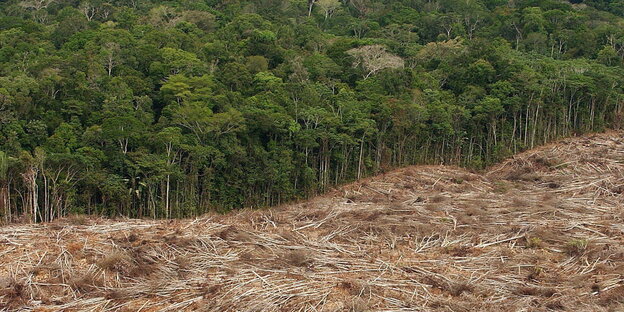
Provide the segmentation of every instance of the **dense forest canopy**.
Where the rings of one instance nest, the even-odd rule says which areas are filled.
[[[274,205],[322,192],[333,185],[408,164],[443,163],[482,167],[513,153],[563,136],[620,126],[624,113],[624,1],[486,0],[171,0],[12,0],[0,2],[0,215],[6,221],[23,216],[41,222],[73,213],[165,218],[191,216],[213,210]]]

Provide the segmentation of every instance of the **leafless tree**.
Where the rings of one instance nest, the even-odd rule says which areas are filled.
[[[98,11],[98,7],[94,5],[89,1],[85,1],[80,7],[80,11],[84,14],[88,21],[92,21],[93,17],[94,18]]]
[[[118,55],[121,49],[120,48],[119,44],[112,42],[108,42],[104,44],[103,54],[105,66],[107,70],[109,76],[113,75],[112,74],[112,71],[117,64]]]
[[[27,10],[31,10],[35,12],[33,12],[33,17],[37,22],[42,23],[46,23],[48,15],[46,10],[49,6],[57,0],[21,0],[18,5],[22,7]]]
[[[364,46],[347,51],[348,54],[355,58],[353,66],[356,67],[362,67],[366,73],[364,77],[366,79],[372,75],[384,69],[391,68],[404,68],[404,60],[400,57],[386,51],[385,47],[381,45],[367,45],[369,46]]]
[[[333,14],[335,10],[339,8],[341,4],[338,0],[318,0],[317,3],[318,7],[322,9],[324,11],[325,15],[325,19],[328,19]]]
[[[57,0],[23,0],[18,4],[22,7],[26,9],[31,9],[37,11],[44,9],[45,9],[51,4],[55,2]]]

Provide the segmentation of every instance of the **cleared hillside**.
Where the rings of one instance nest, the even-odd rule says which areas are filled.
[[[33,309],[37,311],[337,311],[615,311],[624,308],[624,132],[613,132],[563,140],[519,155],[480,175],[456,167],[434,166],[410,167],[348,185],[325,196],[302,203],[261,211],[246,210],[226,215],[210,215],[194,220],[161,221],[92,219],[75,217],[41,225],[13,225],[0,227],[0,310]]]

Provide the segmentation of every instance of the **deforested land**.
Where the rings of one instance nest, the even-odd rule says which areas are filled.
[[[265,210],[245,210],[224,214],[211,214],[192,219],[153,221],[72,216],[44,224],[7,225],[0,228],[0,309],[6,311],[299,311],[619,311],[624,304],[624,235],[624,132],[613,132],[570,138],[516,155],[481,174],[451,166],[412,166],[350,184],[308,201]]]
[[[624,125],[624,5],[621,0],[426,0],[171,0],[0,0],[0,219],[6,222],[47,222],[73,214],[156,219],[193,218],[209,212],[277,206],[323,194],[334,187],[410,165],[443,164],[482,169],[515,154],[561,138],[620,128]]]

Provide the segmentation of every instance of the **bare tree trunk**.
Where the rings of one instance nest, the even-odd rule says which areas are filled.
[[[25,206],[24,212],[31,214],[32,222],[36,222],[37,218],[38,211],[37,186],[36,181],[38,170],[36,167],[30,166],[22,175],[22,176],[27,187],[28,194],[26,194]]]
[[[169,219],[170,217],[170,205],[169,201],[170,187],[170,175],[167,175],[166,186],[165,206],[165,210],[166,218]]]
[[[311,16],[311,11],[312,13],[313,6],[316,0],[308,0],[308,7],[309,5],[308,12],[308,16]]]
[[[43,197],[44,195],[43,206],[44,204],[43,211],[42,222],[48,222],[49,220],[50,211],[49,198],[49,187],[47,178],[45,174],[45,173],[41,176],[43,176],[44,188],[44,192]]]
[[[37,219],[37,215],[39,214],[38,197],[38,188],[36,182],[36,174],[32,177],[31,186],[32,206],[33,222],[36,223]]]
[[[540,104],[538,102],[536,109],[534,121],[534,124],[532,133],[531,142],[530,148],[533,148],[535,145],[535,140],[538,124],[539,112],[540,108]]]
[[[362,136],[361,141],[359,154],[358,161],[357,179],[359,180],[361,177],[361,171],[363,154],[364,138],[364,136]]]
[[[0,187],[0,205],[2,205],[3,214],[4,214],[5,223],[9,223],[10,221],[10,208],[8,204],[8,186],[4,185]]]

